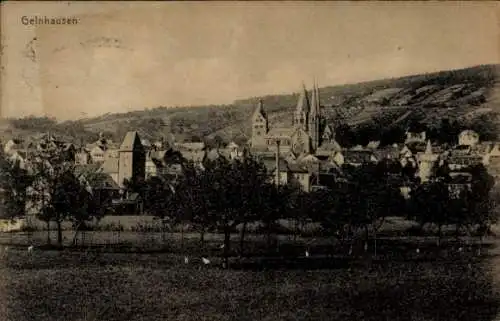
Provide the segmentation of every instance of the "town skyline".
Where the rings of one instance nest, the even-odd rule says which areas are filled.
[[[210,4],[155,4],[153,11],[150,4],[107,4],[101,9],[76,3],[62,5],[51,3],[41,11],[35,3],[5,5],[4,54],[8,62],[3,79],[2,117],[15,117],[49,115],[61,120],[93,117],[108,113],[118,113],[157,107],[189,106],[231,104],[234,100],[265,95],[298,92],[302,83],[311,84],[314,78],[320,87],[346,84],[468,67],[475,65],[498,63],[496,28],[495,4],[455,4],[409,5],[393,4],[299,3],[279,5],[262,2],[250,4],[241,3],[223,4],[215,2]],[[78,17],[80,23],[70,26],[23,26],[19,19],[23,16],[33,16],[35,11],[41,16],[55,13]],[[23,56],[34,38],[34,57]],[[193,18],[186,24],[187,15]],[[134,32],[128,25],[142,32]],[[12,37],[22,33],[20,39]]]

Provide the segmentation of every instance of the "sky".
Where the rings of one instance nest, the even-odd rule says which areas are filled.
[[[1,117],[21,117],[31,115],[46,115],[64,120],[163,106],[183,106],[230,103],[234,100],[267,94],[286,93],[299,91],[303,82],[310,87],[314,78],[320,87],[500,62],[499,5],[495,2],[213,2],[3,2],[0,14],[2,40]],[[76,25],[23,25],[22,16],[75,17],[79,20]]]

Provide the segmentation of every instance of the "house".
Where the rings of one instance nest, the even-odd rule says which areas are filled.
[[[333,158],[335,162],[338,166],[348,165],[355,166],[360,166],[364,164],[370,163],[374,163],[378,161],[375,155],[372,150],[356,149],[351,149],[349,150],[345,150],[336,154]]]
[[[228,159],[239,159],[243,157],[247,154],[248,154],[247,148],[243,146],[240,146],[234,142],[230,142],[224,149],[220,149],[220,152]]]
[[[96,173],[103,173],[103,170],[102,165],[98,164],[80,164],[82,165],[77,165],[74,167],[75,175],[78,177],[84,176],[87,177],[92,175]]]
[[[377,148],[373,150],[373,152],[376,158],[381,161],[385,159],[390,160],[400,160],[400,151],[397,145],[393,146],[393,145],[389,146],[386,146],[381,148]],[[411,155],[411,151],[409,155],[410,157]]]
[[[180,152],[183,158],[189,161],[191,161],[197,164],[202,164],[203,161],[206,155],[206,145],[202,142],[187,142],[183,143],[179,143],[175,145],[175,149]]]
[[[309,172],[309,170],[299,164],[287,163],[284,159],[280,158],[279,161],[279,184],[281,185],[294,184],[304,191],[309,192],[311,191],[312,182],[313,174]],[[276,184],[277,170],[276,164],[276,160],[267,159],[262,161],[263,162],[270,176],[271,181]]]
[[[196,151],[192,151],[180,150],[180,152],[183,158],[184,158],[187,160],[199,165],[202,164],[202,163],[205,158],[206,153],[205,150]]]
[[[202,151],[206,149],[206,147],[205,143],[201,142],[185,142],[183,143],[176,143],[175,146],[179,151],[186,151],[193,152]]]
[[[75,156],[75,164],[78,165],[83,165],[92,163],[92,158],[90,152],[84,148],[79,149],[81,150],[76,151]]]
[[[479,142],[479,134],[474,131],[470,130],[464,130],[459,134],[458,139],[458,145],[474,146],[478,144]]]
[[[111,178],[115,181],[115,183],[119,184],[119,174],[118,176],[119,168],[119,159],[117,158],[109,158],[104,161],[100,166],[100,170],[102,173],[109,174]]]
[[[373,150],[378,148],[380,144],[380,141],[371,141],[367,144],[366,148],[369,149],[373,149]]]
[[[470,173],[460,172],[451,172],[449,178],[446,182],[451,198],[459,198],[463,191],[471,191],[472,183],[472,176]]]
[[[174,179],[178,177],[182,174],[182,156],[180,152],[169,149],[168,150],[150,151],[146,160],[146,178],[153,177],[153,176],[166,178],[167,177]]]
[[[113,143],[112,140],[104,138],[103,134],[101,132],[98,139],[94,142],[86,145],[85,149],[90,153],[91,158],[93,162],[104,162],[108,158],[113,157],[117,158],[118,156],[119,146]]]
[[[117,214],[114,215],[143,215],[144,205],[143,200],[138,193],[130,193],[129,195],[125,195],[125,197],[120,199],[113,199],[112,202],[113,212]]]
[[[8,159],[13,163],[14,163],[18,162],[21,169],[22,168],[26,168],[27,163],[28,159],[28,154],[26,151],[20,150],[10,150],[10,155],[7,155]]]
[[[79,165],[75,166],[75,174],[83,184],[87,186],[89,191],[98,199],[98,202],[104,202],[105,200],[109,200],[114,199],[119,197],[119,187],[115,180],[108,174],[102,172],[102,167],[98,164],[89,164],[85,165]]]
[[[306,154],[308,155],[300,155],[294,163],[299,165],[308,170],[309,172],[314,173],[319,173],[321,161],[316,156],[311,154]]]
[[[297,161],[297,157],[294,153],[290,151],[290,152],[284,154],[283,157],[288,163],[292,163]]]
[[[5,154],[11,154],[16,151],[19,150],[25,149],[24,142],[23,140],[19,139],[10,139],[4,146],[4,150]]]
[[[331,140],[319,146],[316,152],[316,156],[331,156],[336,154],[337,153],[342,151],[341,147],[335,140]]]
[[[424,130],[418,130],[423,128],[416,128],[414,129],[409,129],[406,131],[406,135],[405,144],[415,142],[424,142],[425,144],[426,138],[426,131]]]
[[[162,165],[160,160],[153,158],[149,157],[146,159],[145,166],[145,175],[146,179],[151,177],[158,176],[159,174],[162,170]]]
[[[497,179],[500,177],[500,143],[495,143],[492,148],[486,157],[487,157],[487,166],[486,164],[489,173]]]
[[[427,146],[427,142],[425,141],[413,141],[404,144],[401,150],[401,154],[406,153],[410,150],[411,155],[415,156],[419,154],[424,152]]]
[[[105,158],[106,146],[102,146],[96,145],[89,152],[93,163],[100,163],[104,162]]]
[[[457,170],[468,167],[485,163],[485,157],[473,151],[471,145],[457,145],[454,149],[450,150],[448,154],[446,159],[448,166],[450,170]]]

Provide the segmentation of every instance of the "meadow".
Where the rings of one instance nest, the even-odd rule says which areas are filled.
[[[437,249],[434,240],[426,238],[398,239],[380,239],[377,244],[377,256],[373,252],[374,244],[370,242],[368,253],[357,246],[349,257],[340,246],[325,248],[326,242],[310,239],[280,242],[280,250],[269,256],[258,255],[259,240],[248,239],[248,256],[243,258],[232,257],[228,270],[221,268],[217,245],[221,242],[213,238],[206,241],[206,250],[212,263],[204,266],[199,256],[190,252],[199,244],[197,239],[192,235],[187,237],[182,252],[174,250],[163,252],[100,252],[66,249],[62,251],[36,249],[29,255],[25,245],[2,247],[0,266],[0,281],[3,288],[0,312],[3,320],[75,320],[325,320],[463,320],[480,321],[493,320],[497,314],[498,299],[495,267],[500,259],[496,255],[495,241],[489,241],[483,247],[482,255],[477,254],[477,245],[458,244],[450,238]],[[170,238],[171,249],[179,246],[179,238]],[[311,253],[311,257],[304,257],[306,247]],[[189,264],[184,263],[184,255],[189,255]]]

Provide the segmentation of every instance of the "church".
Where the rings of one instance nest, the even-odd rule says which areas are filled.
[[[271,128],[262,101],[259,101],[258,105],[252,117],[252,124],[251,147],[254,152],[262,152],[271,151],[275,152],[279,144],[280,153],[292,153],[297,156],[307,154],[315,154],[325,146],[335,142],[333,129],[327,122],[321,112],[321,107],[318,88],[315,84],[310,96],[304,85],[297,103],[293,116],[293,122],[291,126],[287,127],[277,127]]]

